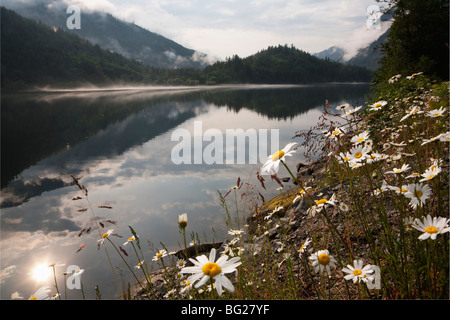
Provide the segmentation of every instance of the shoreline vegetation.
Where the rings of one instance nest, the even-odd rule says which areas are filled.
[[[183,300],[187,299],[272,300],[302,300],[449,299],[449,178],[449,163],[448,82],[436,82],[419,73],[407,76],[397,75],[376,88],[365,107],[345,104],[340,106],[325,105],[321,121],[305,132],[298,132],[291,143],[270,157],[262,168],[256,168],[247,179],[238,178],[236,185],[225,191],[218,190],[229,237],[222,242],[202,243],[193,230],[189,241],[187,234],[189,213],[180,214],[178,222],[182,245],[178,251],[169,252],[166,248],[153,248],[154,257],[144,256],[144,241],[132,227],[126,242],[118,245],[113,228],[104,233],[106,221],[98,221],[89,201],[87,188],[77,178],[71,177],[81,193],[74,201],[86,201],[99,235],[98,246],[106,251],[114,276],[118,279],[110,259],[111,254],[120,254],[125,270],[133,275],[134,283],[120,289],[123,293],[120,299]],[[306,156],[320,156],[305,164],[299,163],[295,171],[284,162],[286,156],[296,157],[297,147],[304,148]],[[265,200],[264,192],[277,188],[280,195]],[[101,293],[96,285],[96,297],[101,300]],[[259,174],[265,169],[270,176]],[[58,292],[54,297],[62,299]]]

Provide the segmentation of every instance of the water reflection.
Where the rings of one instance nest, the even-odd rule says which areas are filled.
[[[171,141],[171,132],[177,128],[184,128],[194,133],[194,121],[202,121],[204,130],[214,128],[223,132],[227,129],[280,129],[280,146],[288,143],[297,130],[310,127],[320,114],[319,109],[327,98],[332,105],[348,102],[357,105],[362,104],[369,87],[363,85],[291,86],[226,87],[190,90],[179,88],[170,92],[141,90],[135,91],[34,94],[2,97],[2,194],[1,203],[2,299],[9,299],[16,290],[25,298],[37,288],[30,286],[32,265],[60,263],[67,265],[77,265],[86,270],[83,274],[83,283],[99,284],[103,298],[116,298],[119,294],[103,252],[97,250],[98,233],[94,232],[78,237],[80,230],[93,225],[93,215],[79,209],[86,209],[86,202],[71,200],[80,194],[69,175],[78,176],[89,191],[89,197],[99,221],[114,221],[114,225],[105,222],[105,228],[113,228],[126,239],[129,235],[128,225],[133,226],[142,238],[160,247],[160,242],[169,247],[177,247],[179,240],[177,220],[179,214],[186,212],[189,217],[188,232],[197,232],[202,237],[222,241],[226,231],[223,211],[219,204],[217,190],[227,191],[236,181],[237,176],[249,178],[256,165],[174,165],[169,155],[176,142]],[[72,291],[69,297],[80,298],[79,292]],[[149,260],[152,255],[150,246],[146,246]],[[93,289],[86,293],[87,298],[93,298]],[[121,261],[113,259],[113,264],[121,265]],[[112,209],[101,209],[105,204]],[[78,253],[81,244],[86,246]],[[120,244],[126,240],[116,239]],[[292,159],[293,166],[298,159]]]

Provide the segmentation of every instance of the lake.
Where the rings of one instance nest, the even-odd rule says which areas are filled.
[[[78,289],[67,290],[67,299],[95,298],[94,286],[98,285],[103,299],[117,299],[120,295],[104,250],[97,248],[98,231],[85,232],[93,225],[94,217],[105,225],[101,232],[111,229],[123,238],[111,237],[115,243],[129,252],[128,262],[133,266],[139,263],[130,246],[122,245],[131,234],[128,226],[133,227],[140,239],[145,258],[149,265],[156,249],[178,250],[182,248],[182,238],[178,228],[178,215],[188,213],[188,242],[193,238],[202,242],[224,241],[227,237],[226,213],[220,202],[219,191],[224,195],[236,182],[238,177],[256,187],[255,173],[276,143],[282,149],[288,142],[301,142],[293,138],[296,132],[312,127],[319,118],[326,99],[334,107],[347,102],[355,106],[363,105],[370,87],[366,84],[326,84],[320,85],[185,87],[117,88],[105,90],[52,91],[2,95],[1,124],[1,298],[21,297],[28,299],[40,286],[47,285],[53,289],[53,276],[48,265],[55,263],[59,290],[64,295],[64,278],[62,274],[70,266],[75,265],[85,270],[82,276],[83,292]],[[119,285],[135,281],[113,247],[107,247],[113,265],[122,271]],[[86,187],[94,216],[88,209],[86,199],[72,200],[84,196],[72,180],[72,174]],[[278,185],[266,177],[265,199],[276,194]],[[287,159],[287,164],[294,169],[297,163],[306,160],[300,148],[293,157]],[[249,133],[256,134],[257,140],[248,139],[240,146],[237,141]],[[234,132],[236,139],[235,145],[227,143],[227,132]],[[234,193],[227,196],[230,208],[234,208]],[[288,177],[283,167],[279,173],[279,177]],[[40,264],[44,270],[37,271]]]

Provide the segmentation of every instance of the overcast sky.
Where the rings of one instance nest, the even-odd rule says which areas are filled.
[[[210,0],[72,0],[78,3],[82,3],[90,8],[105,11],[125,20],[136,24],[167,37],[185,46],[223,59],[236,54],[243,57],[253,54],[271,45],[288,44],[311,53],[322,51],[333,45],[345,47],[352,53],[356,49],[377,39],[385,28],[379,29],[368,28],[366,22],[369,16],[367,8],[372,5],[380,5],[374,0]]]
[[[369,17],[368,8],[372,5],[380,5],[374,0],[177,0],[62,0],[69,4],[76,4],[82,7],[110,13],[117,17],[160,34],[177,42],[188,48],[203,52],[221,59],[237,54],[241,57],[246,57],[272,45],[288,44],[311,53],[319,52],[334,45],[346,48],[350,55],[357,49],[377,39],[387,27],[383,23],[380,29],[368,28],[366,23]],[[28,2],[32,0],[16,0],[16,3]]]

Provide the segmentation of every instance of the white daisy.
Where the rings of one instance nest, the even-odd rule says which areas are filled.
[[[276,152],[272,155],[268,157],[268,161],[263,165],[261,171],[262,173],[266,173],[270,175],[274,175],[277,173],[279,169],[279,165],[280,161],[284,161],[286,156],[292,156],[292,154],[296,152],[292,148],[298,143],[294,142],[288,144],[281,150]]]
[[[421,240],[425,240],[429,238],[435,240],[438,234],[442,234],[450,231],[450,227],[448,225],[450,219],[445,218],[441,217],[431,217],[431,215],[427,215],[422,222],[420,219],[416,218],[414,223],[412,227],[424,233],[418,237]]]
[[[387,190],[392,190],[392,187],[388,185],[384,180],[380,188],[375,189],[373,192],[375,195],[378,195]]]
[[[330,268],[334,267],[337,263],[334,257],[330,255],[328,250],[318,250],[320,251],[314,253],[308,258],[311,262],[315,272],[318,273],[323,273],[323,270],[330,274]]]
[[[195,265],[191,267],[186,267],[181,270],[180,273],[189,273],[193,274],[186,280],[193,283],[198,280],[200,280],[194,287],[198,288],[206,283],[211,279],[215,279],[215,288],[220,296],[222,293],[222,286],[229,291],[234,293],[234,287],[230,280],[224,274],[235,272],[238,270],[236,268],[241,264],[240,257],[234,257],[229,260],[227,255],[223,255],[215,262],[216,255],[216,251],[213,247],[211,250],[208,258],[204,255],[199,256],[194,259],[190,258],[189,260]]]
[[[328,200],[325,198],[320,199],[315,201],[315,205],[313,206],[317,212],[319,211],[327,204],[334,206],[336,205],[335,200],[335,196],[333,193],[333,196]]]
[[[110,236],[114,230],[113,229],[109,229],[106,233],[103,234],[101,239],[96,241],[99,242],[101,244],[103,244],[106,238]]]
[[[370,107],[369,110],[373,111],[377,111],[379,110],[387,104],[387,101],[381,100],[383,101],[379,101],[369,106]]]
[[[409,164],[403,164],[401,168],[393,168],[393,170],[392,171],[388,171],[384,172],[387,174],[388,173],[393,173],[397,174],[402,173],[406,171],[410,170]]]
[[[366,159],[367,164],[368,163],[373,163],[382,160],[387,159],[388,157],[387,155],[374,152],[371,152]]]
[[[406,115],[402,118],[401,118],[400,122],[404,121],[404,120],[412,115],[419,114],[423,113],[424,112],[417,107],[418,106],[413,106],[413,108],[407,111]]]
[[[183,259],[179,259],[176,264],[177,268],[181,268],[180,269],[184,267],[186,265],[186,261]]]
[[[306,192],[306,190],[311,189],[310,187],[306,187],[305,189],[299,189],[297,193],[297,196],[294,198],[293,203],[297,202],[297,201],[305,196]]]
[[[350,150],[351,160],[351,162],[360,162],[368,158],[368,155],[369,149],[361,145],[358,145],[356,146]]]
[[[125,247],[128,243],[136,240],[136,238],[133,234],[133,236],[129,237],[125,243],[122,244],[124,245]]]
[[[299,257],[301,257],[304,252],[305,252],[307,247],[311,242],[311,241],[308,237],[299,249],[298,248]]]
[[[401,187],[390,186],[388,187],[389,189],[394,191],[398,194],[402,194],[405,195],[408,191],[409,190],[405,188],[407,187],[406,185],[402,185]]]
[[[401,78],[401,74],[397,74],[399,75],[396,75],[392,77],[388,80],[388,83],[393,83],[397,81]]]
[[[350,107],[350,104],[348,103],[346,103],[342,105],[336,107],[336,110],[344,110],[349,107]]]
[[[346,206],[346,204],[341,202],[339,205],[339,209],[344,212],[348,212],[349,208],[347,204]]]
[[[351,162],[352,157],[350,153],[351,152],[346,152],[345,154],[341,152],[339,155],[340,156],[336,155],[336,157],[339,163],[343,164],[347,163],[347,164]]]
[[[326,137],[334,138],[335,140],[339,138],[340,136],[344,134],[344,133],[343,129],[339,128],[335,128],[334,130],[327,132]]]
[[[156,261],[169,255],[169,254],[166,249],[162,249],[158,251],[156,255],[152,258],[152,261]]]
[[[430,196],[432,192],[431,188],[428,185],[420,183],[418,184],[413,183],[406,186],[407,192],[403,194],[410,199],[411,199],[410,204],[410,206],[414,209],[418,208],[416,207],[418,206],[422,206],[425,202]]]
[[[442,171],[443,170],[439,167],[433,167],[435,168],[430,168],[426,169],[425,173],[421,174],[422,178],[423,177],[419,182],[427,181],[432,179]]]
[[[440,109],[436,109],[428,111],[426,115],[430,117],[434,117],[433,118],[441,116],[445,113],[446,109],[443,107],[438,108]]]
[[[241,228],[240,230],[236,230],[230,229],[228,232],[229,235],[237,236],[241,235],[244,232]]]
[[[184,213],[178,216],[178,223],[180,228],[182,229],[186,228],[188,220],[187,213]]]
[[[31,296],[30,296],[29,300],[47,300],[51,297],[49,297],[51,290],[50,288],[46,287],[41,287]]]
[[[144,260],[140,261],[134,268],[136,269],[140,269],[142,266],[144,262]]]
[[[367,131],[365,131],[361,133],[353,137],[352,136],[351,142],[357,145],[361,143],[367,141],[365,140],[369,139],[369,132]]]
[[[358,111],[363,107],[361,106],[351,109],[349,109],[345,110],[345,114],[344,112],[343,117],[348,117],[352,115]]]
[[[353,281],[353,283],[356,283],[360,281],[366,282],[372,278],[367,276],[371,274],[375,271],[371,269],[372,265],[367,265],[363,268],[363,260],[354,260],[353,262],[353,266],[349,265],[347,265],[347,267],[342,269],[343,272],[348,273],[348,275],[344,276],[344,279]]]
[[[439,136],[439,140],[442,142],[450,142],[450,131],[447,132],[440,135]]]

